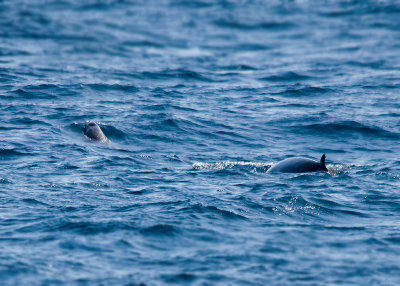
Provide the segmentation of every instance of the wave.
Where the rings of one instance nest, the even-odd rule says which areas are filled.
[[[215,215],[220,216],[225,219],[232,220],[242,220],[247,219],[246,217],[240,214],[238,214],[231,210],[225,210],[219,207],[214,206],[210,205],[206,205],[199,203],[197,204],[191,205],[190,207],[186,207],[181,210],[185,212],[185,213],[202,214],[210,215],[214,216]]]
[[[257,70],[257,68],[253,66],[245,64],[236,64],[238,65],[221,66],[220,69],[224,70],[241,71],[248,71]],[[250,49],[257,48],[251,45],[250,48],[247,44],[246,47],[248,47]],[[258,48],[262,49],[264,48],[260,47]]]
[[[1,68],[0,69],[0,83],[6,83],[10,84],[8,87],[9,88],[13,88],[14,86],[12,84],[19,79],[19,77],[15,75],[11,74],[13,72],[7,69]],[[2,64],[3,63],[0,57],[0,64]],[[3,89],[5,89],[5,87],[3,84]]]
[[[123,46],[136,47],[148,47],[163,48],[164,46],[164,45],[155,41],[147,40],[138,40],[134,41],[130,40],[122,43]]]
[[[4,178],[0,178],[0,184],[8,184],[12,183],[9,179],[2,177]]]
[[[18,151],[17,151],[13,148],[8,149],[6,148],[0,148],[0,160],[5,159],[11,159],[15,157],[26,156],[30,156],[31,154]]]
[[[306,80],[310,78],[311,77],[304,74],[297,73],[295,72],[289,71],[277,75],[273,75],[261,78],[260,79],[260,80],[277,82],[282,81],[297,81]]]
[[[140,231],[141,233],[145,235],[158,236],[171,236],[176,234],[179,233],[179,229],[169,224],[157,224],[152,226],[143,228]]]
[[[114,232],[120,230],[137,230],[137,227],[135,225],[128,223],[123,223],[119,221],[101,222],[79,221],[67,221],[49,227],[54,231],[68,231],[85,235],[93,235],[101,233],[107,233]]]
[[[300,214],[298,213],[311,215],[313,216],[317,216],[321,214],[321,208],[324,208],[308,201],[301,196],[285,196],[275,200],[276,202],[273,210],[276,215],[282,215],[280,214],[289,215],[294,215],[298,216]]]
[[[209,78],[198,72],[193,71],[184,69],[176,69],[172,70],[164,70],[156,72],[150,72],[146,71],[139,74],[138,75],[140,78],[145,79],[163,80],[172,79],[180,79],[191,80],[207,82],[213,82],[218,81],[210,78]]]
[[[192,169],[197,170],[220,170],[235,169],[251,171],[261,173],[265,173],[272,165],[272,163],[247,162],[245,161],[222,161],[224,162],[209,163],[197,162],[192,164]]]
[[[292,89],[290,88],[277,93],[273,93],[274,95],[291,96],[295,97],[302,96],[310,96],[321,95],[332,92],[332,89],[328,88],[319,87],[307,86],[308,87],[304,87],[296,89]]]
[[[190,284],[195,281],[198,277],[198,276],[192,273],[180,273],[178,274],[166,274],[162,275],[162,277],[164,280],[166,284],[179,284],[186,285]]]
[[[195,9],[208,8],[214,6],[216,3],[213,1],[201,0],[194,0],[190,1],[182,0],[178,0],[176,1],[171,1],[170,4],[171,7],[176,7],[174,6],[185,8],[197,8]]]
[[[15,118],[10,121],[10,123],[18,125],[29,125],[27,126],[36,125],[41,125],[50,126],[52,125],[44,121],[30,118],[28,117],[22,117],[20,118]]]
[[[358,66],[363,68],[380,69],[384,68],[386,67],[386,63],[384,60],[368,61],[354,60],[352,60],[345,63],[351,66]]]
[[[10,93],[22,99],[52,99],[56,98],[60,96],[75,96],[79,94],[76,90],[77,87],[71,86],[66,85],[66,86],[61,85],[49,84],[40,84],[36,85],[28,85],[12,90]]]
[[[344,19],[346,17],[355,15],[359,16],[363,15],[386,14],[398,14],[400,11],[400,9],[396,2],[386,1],[379,2],[373,1],[365,1],[361,2],[357,1],[353,1],[349,6],[345,5],[342,8],[326,10],[324,8],[319,14],[324,17],[340,18]],[[358,5],[362,3],[365,5]]]
[[[327,215],[327,217],[334,220],[338,216],[345,216],[343,217],[353,216],[361,218],[365,218],[370,216],[368,214],[360,210],[356,209],[352,206],[347,206],[332,199],[326,196],[325,198],[317,198],[307,199],[300,195],[295,196],[284,196],[275,200],[277,203],[274,208],[274,212],[279,215],[280,214],[290,215],[297,216],[301,213],[310,215],[314,216],[318,216]]]
[[[380,137],[385,138],[396,139],[400,138],[400,133],[391,132],[381,128],[375,126],[371,126],[365,125],[355,121],[341,121],[343,122],[327,123],[322,123],[302,125],[298,125],[291,127],[295,132],[302,133],[309,133],[324,134],[330,136],[337,136],[337,134],[344,134],[365,136],[370,137],[368,136]]]
[[[238,21],[238,20],[234,21],[226,19],[221,19],[213,22],[215,23],[214,24],[222,28],[230,28],[244,30],[276,30],[289,29],[294,27],[295,26],[292,22],[278,21],[263,22],[255,23],[247,23]]]
[[[111,125],[107,125],[104,124],[100,125],[99,125],[103,131],[106,136],[112,140],[115,140],[119,141],[127,139],[128,135],[126,133]]]
[[[114,90],[117,91],[132,92],[136,92],[139,90],[137,86],[131,85],[111,84],[100,83],[97,83],[93,84],[87,84],[88,87],[96,91],[110,91]]]

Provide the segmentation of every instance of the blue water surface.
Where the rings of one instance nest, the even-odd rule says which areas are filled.
[[[4,0],[0,4],[0,285],[288,285],[400,285],[400,3],[396,1],[355,1],[161,0],[139,1],[105,0]],[[318,160],[325,152],[329,173],[266,174],[273,163],[294,156],[304,156]],[[86,140],[81,131],[87,121],[96,121],[112,143],[98,143]]]

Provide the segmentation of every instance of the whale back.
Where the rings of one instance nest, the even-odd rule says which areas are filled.
[[[84,126],[83,131],[84,134],[88,139],[97,141],[102,142],[108,142],[109,140],[104,134],[99,125],[94,122],[90,122]]]
[[[282,172],[285,173],[300,173],[309,172],[324,171],[328,171],[325,164],[325,160],[326,156],[322,155],[320,162],[307,158],[301,157],[297,157],[289,158],[279,162],[273,166],[268,170],[268,173]]]

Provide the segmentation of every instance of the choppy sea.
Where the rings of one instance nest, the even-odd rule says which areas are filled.
[[[398,1],[298,1],[161,0],[139,1],[95,0],[4,0],[0,4],[0,285],[385,285],[400,285],[400,6]],[[329,173],[268,174],[267,170],[276,162],[294,156],[318,159],[325,153]],[[81,131],[87,121],[96,121],[112,143],[98,143],[86,140]]]

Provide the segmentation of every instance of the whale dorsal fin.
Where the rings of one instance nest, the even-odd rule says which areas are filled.
[[[321,160],[320,161],[323,166],[325,166],[325,159],[326,157],[324,153],[321,157]]]

